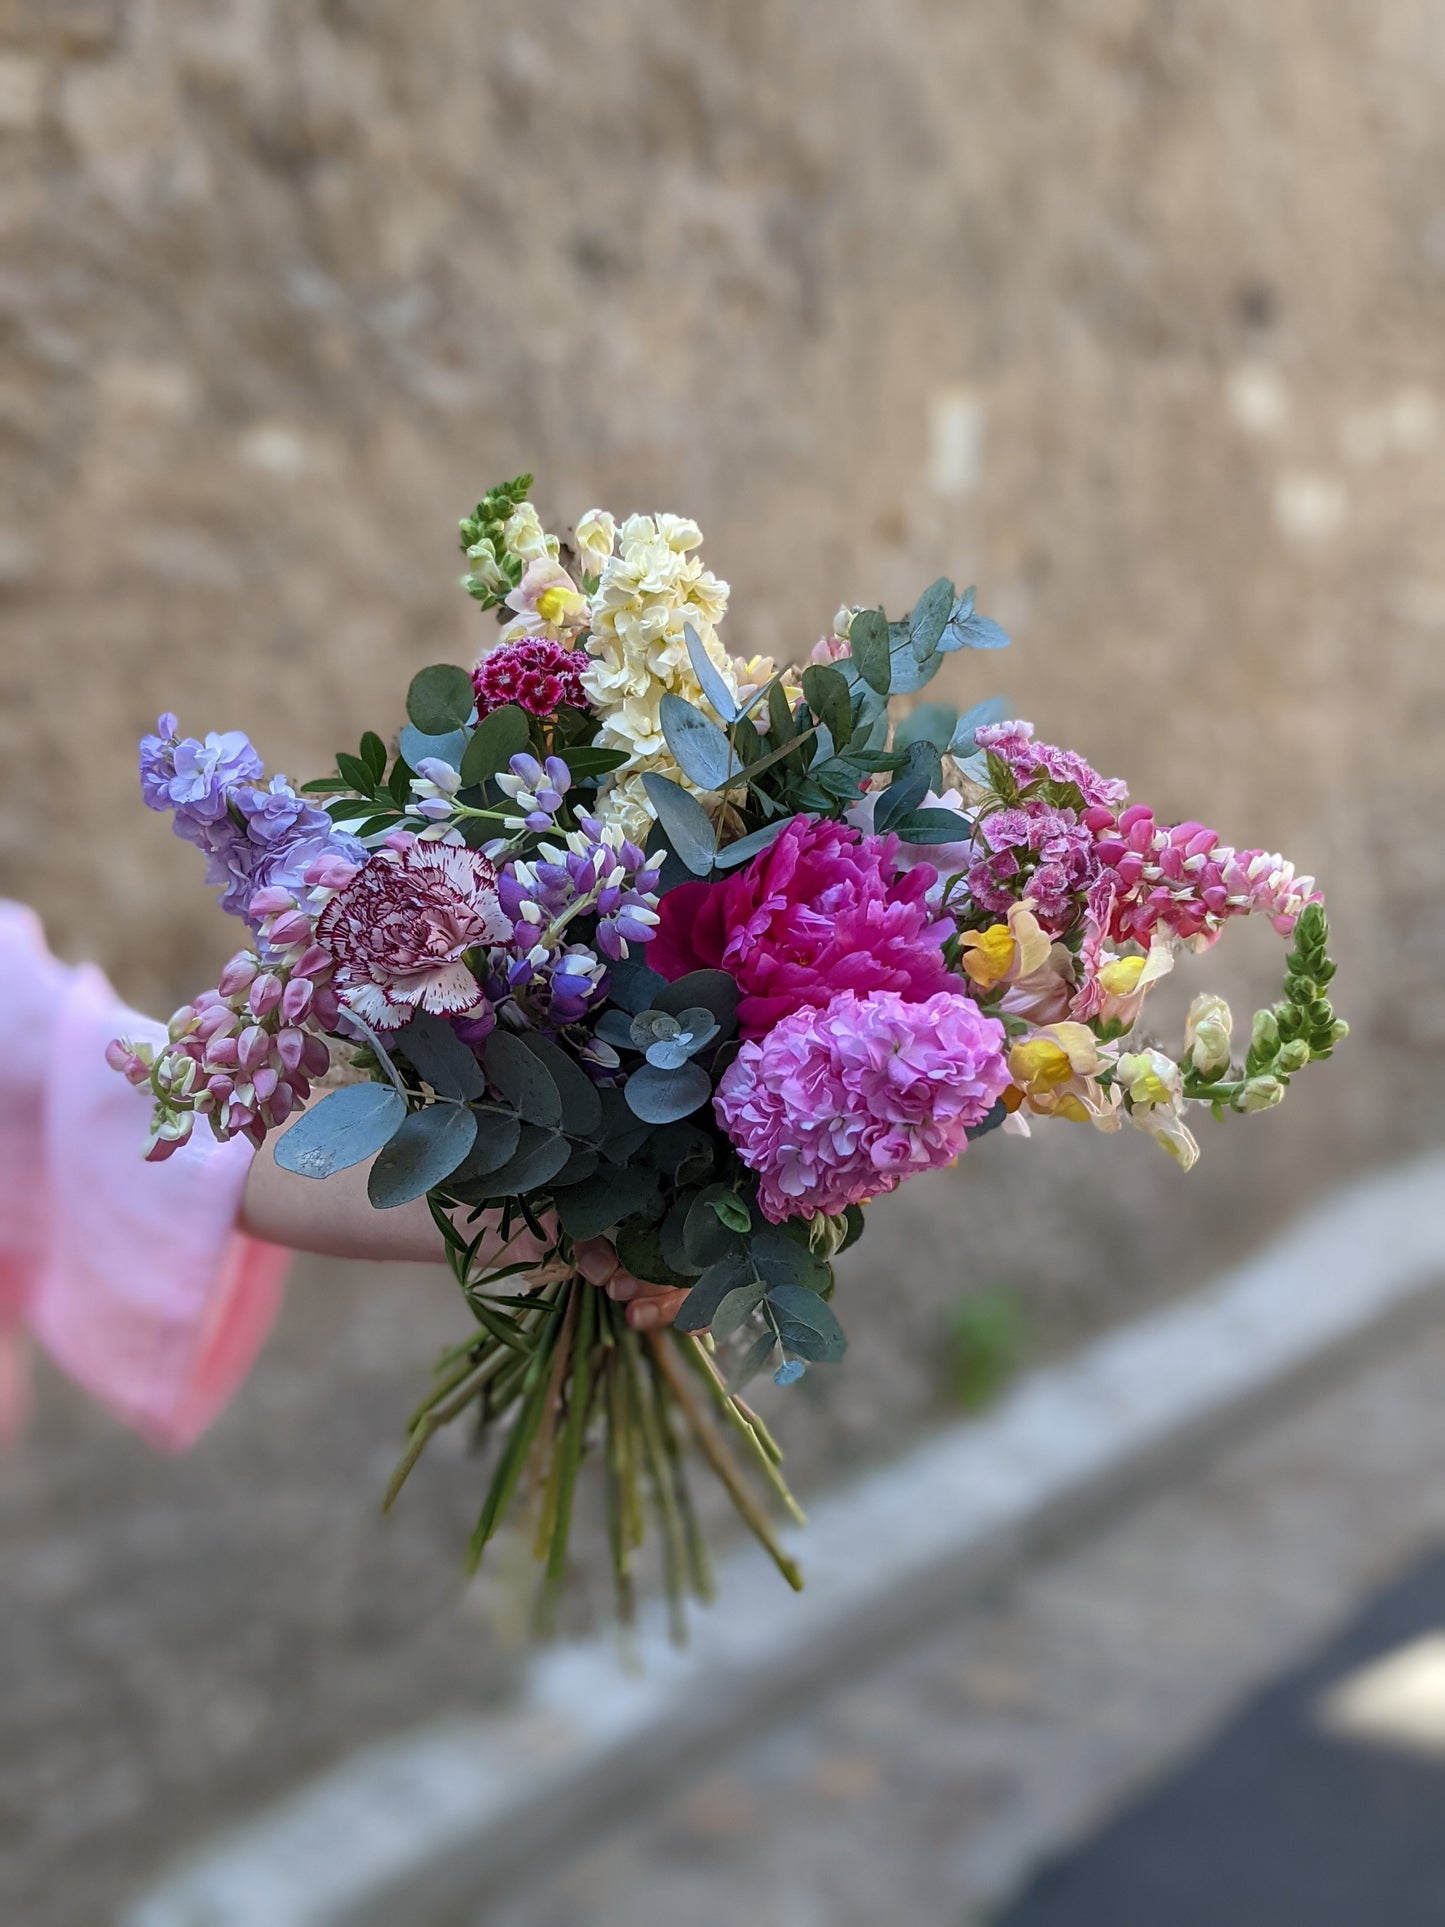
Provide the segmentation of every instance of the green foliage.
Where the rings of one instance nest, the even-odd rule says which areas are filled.
[[[441,663],[428,666],[414,676],[408,689],[406,704],[408,716],[417,730],[428,736],[439,736],[462,729],[468,722],[475,703],[470,675],[457,665]]]
[[[1028,1343],[1029,1323],[1025,1304],[1015,1291],[1002,1287],[973,1292],[959,1299],[947,1315],[949,1373],[952,1392],[965,1411],[976,1411],[988,1406],[1005,1388],[1020,1368]]]

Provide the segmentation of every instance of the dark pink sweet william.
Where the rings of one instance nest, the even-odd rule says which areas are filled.
[[[945,966],[941,948],[954,925],[936,917],[923,900],[937,873],[923,862],[901,873],[896,865],[897,838],[866,836],[845,824],[801,815],[793,818],[774,844],[735,875],[718,884],[688,883],[668,891],[659,904],[660,923],[647,952],[647,964],[670,981],[698,968],[725,968],[740,985],[739,1024],[744,1038],[758,1038],[802,1006],[824,1007],[845,989],[864,995],[888,990],[909,1002],[922,1002],[942,991],[959,988],[959,981]]]
[[[471,674],[479,718],[513,702],[537,717],[553,717],[561,704],[586,709],[588,700],[580,680],[589,660],[584,651],[571,649],[549,638],[527,637],[499,646],[480,660]]]

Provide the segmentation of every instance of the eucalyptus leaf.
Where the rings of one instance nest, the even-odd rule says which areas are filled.
[[[666,1071],[645,1063],[631,1074],[624,1088],[628,1104],[638,1117],[649,1123],[660,1124],[679,1120],[697,1110],[711,1096],[712,1086],[708,1073],[695,1063],[688,1063],[676,1071]]]
[[[697,799],[679,785],[658,773],[649,771],[643,774],[644,789],[681,862],[696,876],[706,875],[712,866],[716,843],[712,824]]]
[[[655,993],[654,1008],[676,1016],[694,1007],[702,1007],[709,1011],[717,1021],[724,1035],[730,1035],[735,1025],[740,992],[738,985],[728,972],[720,969],[706,969],[688,973],[663,987]]]
[[[622,1010],[609,1005],[596,1021],[593,1030],[594,1037],[619,1049],[636,1048],[632,1040],[631,1027],[632,1019]]]
[[[808,1248],[778,1230],[768,1229],[755,1234],[750,1240],[749,1249],[757,1270],[772,1288],[796,1288],[814,1294],[824,1290],[830,1282],[830,1267]]]
[[[990,650],[1008,647],[1011,640],[998,624],[975,613],[975,591],[971,587],[956,601],[938,646],[945,653],[967,648]]]
[[[578,1063],[552,1039],[535,1032],[521,1033],[521,1041],[547,1072],[560,1097],[562,1126],[572,1137],[589,1137],[598,1129],[602,1118],[602,1107],[597,1088]]]
[[[560,1127],[562,1120],[562,1100],[555,1081],[549,1071],[515,1033],[498,1029],[488,1038],[484,1051],[486,1075],[490,1083],[528,1123],[554,1129]]]
[[[744,1324],[762,1302],[766,1289],[762,1282],[736,1287],[724,1297],[713,1316],[710,1329],[716,1342],[722,1343]]]
[[[771,847],[792,819],[786,815],[746,836],[724,846],[717,852],[716,865],[719,869],[730,869],[748,861]]]
[[[414,773],[424,759],[433,758],[459,770],[464,759],[467,746],[467,737],[461,729],[435,735],[427,734],[410,724],[403,726],[399,736],[399,752],[407,767]],[[410,800],[410,786],[408,782],[406,800]]]
[[[408,1113],[404,1097],[388,1084],[362,1083],[342,1087],[310,1106],[277,1140],[274,1160],[283,1169],[304,1176],[321,1179],[360,1163],[376,1154],[400,1127]]]
[[[583,745],[565,747],[557,752],[561,755],[574,779],[580,781],[602,777],[622,767],[630,759],[627,751]]]
[[[908,644],[917,662],[921,665],[934,655],[956,602],[955,586],[946,578],[938,578],[918,599],[908,619]]]
[[[614,1247],[622,1265],[636,1276],[650,1282],[677,1286],[689,1284],[690,1279],[674,1272],[668,1263],[662,1246],[660,1226],[639,1217],[630,1217],[619,1225],[614,1236]]]
[[[943,702],[928,702],[917,707],[894,728],[893,737],[895,747],[905,748],[917,741],[928,742],[940,751],[949,747],[959,719],[956,706]]]
[[[854,725],[851,696],[847,680],[837,669],[825,664],[814,664],[804,669],[801,680],[804,696],[814,716],[826,726],[835,745],[844,747],[852,736]]]
[[[477,1129],[475,1140],[465,1160],[453,1175],[458,1183],[469,1182],[499,1169],[511,1159],[518,1149],[522,1127],[519,1119],[511,1112],[484,1109],[476,1111]]]
[[[881,611],[872,609],[861,609],[854,613],[850,633],[851,658],[864,682],[880,694],[887,696],[892,686],[892,653],[889,626]]]
[[[462,783],[468,787],[479,787],[491,777],[506,768],[512,757],[527,750],[530,743],[530,729],[526,713],[516,704],[507,704],[481,718],[467,745],[460,764]]]
[[[601,1172],[559,1192],[555,1202],[557,1216],[563,1228],[575,1242],[584,1242],[603,1235],[624,1219],[638,1213],[658,1193],[659,1183],[657,1173],[636,1167],[628,1167],[620,1171]]]
[[[467,1157],[477,1133],[477,1116],[463,1105],[434,1104],[410,1113],[380,1152],[368,1175],[368,1195],[372,1204],[379,1209],[393,1208],[421,1196],[450,1176]]]
[[[659,719],[669,748],[685,775],[702,790],[720,790],[741,776],[741,765],[733,754],[727,737],[720,728],[681,696],[669,692],[663,694],[659,703]]]
[[[700,1265],[708,1266],[741,1249],[740,1234],[725,1223],[714,1208],[718,1200],[736,1198],[731,1186],[716,1182],[704,1188],[696,1197],[688,1213],[684,1233],[684,1240],[689,1256]],[[749,1260],[749,1276],[754,1276],[755,1268]]]
[[[394,1039],[395,1049],[410,1062],[421,1077],[439,1094],[460,1099],[472,1099],[484,1096],[486,1084],[476,1057],[446,1021],[425,1011],[418,1011]]]
[[[530,1124],[521,1126],[517,1150],[507,1162],[481,1179],[485,1196],[497,1198],[527,1194],[550,1182],[564,1167],[571,1155],[571,1147],[566,1137]]]
[[[778,1319],[782,1340],[789,1348],[816,1362],[835,1362],[843,1356],[847,1346],[846,1334],[831,1307],[816,1293],[794,1284],[772,1287],[767,1296],[767,1303]]]
[[[644,1010],[656,1007],[656,996],[667,989],[668,981],[632,957],[610,965],[611,1000],[626,1012],[637,1014]]]
[[[691,665],[705,696],[724,722],[732,723],[738,715],[737,703],[718,669],[709,656],[695,629],[690,624],[684,626],[684,638]]]
[[[774,1334],[769,1330],[758,1337],[728,1378],[727,1387],[729,1393],[735,1393],[743,1388],[765,1367],[775,1350],[776,1342]]]
[[[903,842],[930,847],[965,842],[969,835],[969,823],[956,811],[939,808],[928,808],[910,813],[892,824],[891,828]]]
[[[754,1282],[750,1266],[740,1250],[708,1265],[678,1311],[675,1322],[677,1330],[686,1333],[701,1332],[709,1327],[721,1303],[731,1292]]]
[[[686,1191],[676,1198],[662,1219],[660,1226],[660,1237],[663,1254],[671,1269],[681,1275],[696,1277],[704,1267],[693,1261],[687,1251],[684,1237],[686,1218],[696,1195],[695,1191]]]
[[[551,1181],[555,1189],[574,1185],[589,1179],[597,1173],[601,1160],[599,1152],[592,1145],[573,1143],[567,1162]]]
[[[965,756],[976,750],[975,734],[978,729],[1009,720],[1013,710],[1007,699],[1002,697],[993,697],[984,700],[967,711],[959,720],[948,745],[951,752],[957,757]]]
[[[406,708],[412,724],[425,735],[438,736],[460,729],[468,722],[474,705],[474,694],[470,675],[458,666],[450,664],[436,664],[423,669],[413,678],[407,693]]]

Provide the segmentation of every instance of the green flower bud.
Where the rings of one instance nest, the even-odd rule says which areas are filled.
[[[1280,1022],[1271,1010],[1260,1010],[1254,1015],[1251,1044],[1252,1051],[1266,1057],[1272,1058],[1278,1050],[1280,1041]]]
[[[810,1219],[808,1229],[810,1250],[819,1258],[830,1260],[840,1249],[847,1235],[848,1223],[845,1215],[818,1212]]]
[[[1284,1074],[1290,1074],[1302,1070],[1310,1060],[1311,1054],[1310,1046],[1304,1039],[1296,1039],[1283,1043],[1275,1061],[1279,1071]]]
[[[1243,1112],[1255,1112],[1274,1107],[1282,1101],[1285,1094],[1285,1086],[1279,1078],[1272,1075],[1262,1075],[1248,1079],[1236,1102],[1236,1107]]]

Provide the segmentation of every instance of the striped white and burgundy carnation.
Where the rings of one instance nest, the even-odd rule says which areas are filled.
[[[404,1025],[418,1008],[446,1017],[470,1010],[481,1000],[482,990],[466,959],[467,951],[511,940],[512,926],[499,904],[494,867],[486,857],[461,845],[396,838],[393,846],[376,853],[323,911],[316,928],[316,940],[334,961],[333,983],[343,1007],[377,1029],[394,1029]]]

